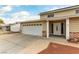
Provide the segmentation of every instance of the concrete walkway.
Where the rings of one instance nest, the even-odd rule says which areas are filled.
[[[29,54],[35,54],[43,50],[47,47],[50,42],[53,42],[62,44],[76,47],[79,47],[79,44],[68,43],[64,38],[50,37],[49,39],[41,37],[34,36],[19,34],[21,33],[14,33],[12,34],[8,34],[0,35],[0,53],[7,53],[14,54],[14,53],[18,54],[19,52],[19,54],[23,53],[24,55],[24,53]]]

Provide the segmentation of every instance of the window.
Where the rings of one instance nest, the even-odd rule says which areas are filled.
[[[36,24],[33,25],[36,26]]]
[[[65,24],[61,23],[61,33],[62,35],[64,30],[63,25]]]
[[[41,23],[40,26],[42,25]]]
[[[49,14],[48,17],[54,17],[54,14]]]
[[[76,9],[76,14],[79,14],[79,8],[77,11]]]
[[[51,24],[52,30],[51,32],[53,33],[53,24]]]
[[[28,24],[27,25],[28,27]]]
[[[25,26],[25,24],[22,25]]]
[[[58,31],[58,26],[56,26],[56,31]]]
[[[32,26],[32,24],[29,25]]]
[[[39,26],[39,24],[36,25]]]

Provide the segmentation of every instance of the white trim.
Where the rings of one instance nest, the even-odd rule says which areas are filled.
[[[67,18],[66,21],[66,39],[69,39],[69,18]]]
[[[47,38],[49,38],[49,21],[47,21]]]

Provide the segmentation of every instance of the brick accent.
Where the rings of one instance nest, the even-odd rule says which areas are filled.
[[[71,38],[79,38],[79,32],[71,32],[69,33],[70,37]]]

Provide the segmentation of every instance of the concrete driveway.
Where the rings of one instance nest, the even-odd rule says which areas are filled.
[[[47,47],[50,42],[57,43],[64,45],[72,46],[75,47],[79,48],[79,44],[70,43],[66,41],[66,39],[59,37],[51,37],[47,39],[48,38],[34,36],[21,34],[22,33],[12,33],[8,34],[4,34],[0,35],[0,53],[13,54],[25,54],[23,53],[28,54],[34,54],[38,53],[43,50],[47,48]]]
[[[0,53],[7,53],[8,55],[8,53],[12,54],[17,53],[15,54],[21,53],[19,54],[24,53],[28,53],[26,54],[30,53],[33,54],[31,53],[35,54],[33,53],[38,53],[40,51],[44,49],[48,46],[49,42],[46,38],[39,37],[27,35],[25,35],[18,33],[14,33],[12,34],[8,34],[0,35]]]

